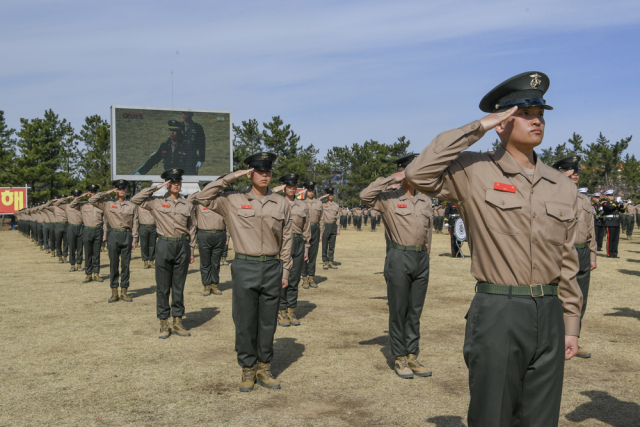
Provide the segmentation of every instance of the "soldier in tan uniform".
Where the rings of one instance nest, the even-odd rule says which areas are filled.
[[[634,222],[636,215],[636,208],[634,205],[632,200],[627,200],[625,207],[625,215],[627,216],[626,233],[627,239],[631,239],[632,237],[634,226]]]
[[[147,209],[142,207],[138,207],[139,229],[139,244],[141,251],[141,257],[144,263],[144,269],[155,268],[155,250],[157,239],[157,230],[155,218],[151,212]]]
[[[337,266],[333,265],[336,240],[336,236],[340,234],[340,224],[338,223],[339,207],[337,203],[333,201],[334,197],[334,188],[326,188],[326,193],[323,197],[327,197],[328,201],[324,202],[323,207],[324,231],[321,239],[322,241],[322,251],[323,269],[337,269]]]
[[[157,287],[157,316],[160,321],[160,339],[167,339],[172,333],[182,337],[192,336],[182,325],[182,319],[185,310],[183,293],[189,265],[194,262],[194,250],[197,242],[195,220],[193,212],[193,203],[178,197],[182,186],[183,169],[173,169],[164,171],[160,178],[165,180],[164,184],[143,189],[131,199],[132,203],[148,210],[154,215],[158,234],[155,275]],[[163,197],[151,197],[156,191],[166,187],[167,191]],[[173,315],[173,325],[170,329],[167,318]],[[172,300],[169,306],[170,293]]]
[[[418,362],[420,333],[420,320],[429,281],[429,256],[431,248],[430,231],[432,224],[432,203],[430,198],[414,190],[404,177],[404,170],[417,155],[411,154],[393,161],[398,165],[398,172],[388,177],[379,177],[359,194],[363,203],[382,213],[382,219],[391,241],[389,250],[385,259],[384,274],[386,280],[389,309],[389,331],[392,354],[396,357],[394,370],[399,377],[409,379],[416,375],[422,377],[432,376],[432,372]],[[385,191],[387,184],[401,182],[401,187],[391,191]]]
[[[354,226],[356,229],[356,231],[361,231],[362,223],[363,211],[361,207],[360,206],[356,206],[352,211]]]
[[[281,176],[278,181],[284,184],[273,189],[274,193],[284,190],[284,195],[289,203],[291,210],[290,222],[292,223],[292,246],[291,250],[292,266],[290,272],[288,286],[282,289],[280,299],[278,319],[278,325],[283,326],[300,325],[300,321],[296,318],[295,311],[297,306],[298,294],[298,286],[300,279],[303,265],[308,259],[311,236],[309,207],[306,203],[296,198],[299,175],[294,173]]]
[[[236,348],[238,364],[242,367],[242,380],[239,387],[242,392],[252,391],[255,383],[271,389],[279,389],[281,384],[272,376],[270,368],[273,355],[273,340],[276,328],[281,288],[287,286],[292,264],[291,253],[293,224],[290,220],[291,208],[286,199],[270,190],[273,162],[278,157],[271,153],[256,153],[243,160],[251,169],[238,171],[224,175],[206,186],[197,197],[198,202],[205,204],[209,200],[208,207],[223,216],[234,243],[235,259],[231,266],[233,289],[232,311],[236,332]],[[247,192],[220,192],[237,179],[246,174],[253,185]]]
[[[107,302],[112,303],[121,300],[125,302],[132,302],[132,298],[127,294],[130,283],[130,268],[131,252],[136,246],[139,225],[138,210],[133,202],[124,200],[129,182],[121,179],[113,182],[114,189],[104,192],[98,193],[89,198],[89,203],[95,207],[102,210],[107,221],[110,225],[108,240],[108,247],[110,262],[110,284],[112,295]],[[109,199],[104,198],[111,193],[115,193],[117,198]],[[118,286],[120,286],[120,295],[118,295]],[[122,262],[122,268],[120,272],[120,262]]]
[[[66,236],[68,222],[66,212],[60,205],[65,201],[66,197],[65,195],[59,195],[58,198],[52,200],[52,205],[47,206],[47,208],[53,215],[52,221],[55,240],[56,255],[59,259],[59,263],[66,263],[68,254],[68,242]]]
[[[90,197],[96,194],[100,187],[97,183],[86,186],[87,191],[86,193],[74,199],[69,205],[70,208],[80,212],[82,216],[83,228],[83,243],[86,261],[85,268],[85,272],[86,276],[82,283],[87,283],[92,281],[103,282],[103,280],[100,276],[100,249],[101,243],[106,232],[106,225],[103,218],[103,211],[92,205],[87,201],[79,201],[85,197]]]
[[[84,227],[81,213],[75,209],[71,208],[70,203],[64,203],[59,206],[65,211],[68,220],[67,233],[67,239],[69,246],[69,262],[71,266],[70,272],[78,271],[82,270],[83,256],[83,231]],[[70,193],[72,194],[67,200],[74,200],[82,194],[80,190],[74,190]]]
[[[545,124],[543,113],[550,108],[542,98],[549,85],[549,78],[541,72],[527,72],[509,79],[490,91],[480,103],[481,110],[490,114],[465,126],[439,134],[405,170],[406,179],[416,189],[430,196],[456,203],[466,225],[472,260],[471,274],[477,279],[476,293],[467,316],[464,350],[465,361],[469,369],[470,402],[468,416],[468,426],[554,426],[558,424],[565,358],[570,359],[577,353],[582,303],[582,294],[576,280],[579,264],[575,246],[577,207],[577,187],[559,172],[541,162],[533,150],[542,142]],[[488,131],[495,128],[503,144],[494,154],[466,151]]]
[[[304,184],[306,191],[306,197],[305,202],[307,203],[310,217],[310,232],[311,236],[309,244],[308,259],[303,262],[302,271],[302,285],[304,289],[313,288],[318,288],[314,278],[315,274],[317,257],[321,239],[324,232],[324,225],[323,204],[322,200],[315,198],[315,182],[308,182]]]
[[[188,201],[195,204],[194,210],[197,224],[197,238],[200,257],[200,270],[202,283],[204,287],[203,296],[216,295],[221,295],[222,293],[218,288],[220,280],[219,276],[221,261],[228,239],[227,234],[226,225],[223,217],[206,206],[201,204],[196,201],[199,191],[188,196]]]
[[[348,211],[345,205],[340,208],[340,223],[343,230],[347,228],[347,223]]]

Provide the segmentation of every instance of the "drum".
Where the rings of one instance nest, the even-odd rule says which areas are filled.
[[[466,241],[467,237],[465,226],[463,220],[459,217],[454,223],[453,228],[454,226],[453,233],[455,237],[458,241],[462,242]]]

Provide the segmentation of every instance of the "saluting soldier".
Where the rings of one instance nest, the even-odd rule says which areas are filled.
[[[158,237],[156,252],[156,262],[155,275],[157,287],[157,316],[160,321],[160,339],[167,339],[172,333],[185,338],[192,335],[185,329],[182,324],[182,318],[185,310],[183,293],[189,265],[194,262],[194,251],[196,244],[196,233],[195,218],[193,214],[193,203],[179,197],[182,186],[182,180],[183,170],[173,168],[162,173],[161,178],[166,181],[162,184],[144,189],[138,193],[131,199],[132,203],[148,210],[153,214],[156,221]],[[150,197],[157,191],[164,187],[168,190],[163,197]],[[169,327],[168,321],[169,315],[173,316],[173,326]],[[170,293],[172,300],[169,306]]]
[[[157,239],[157,228],[155,218],[149,210],[143,207],[138,206],[139,232],[139,244],[141,251],[141,257],[144,263],[144,269],[155,268],[155,251]]]
[[[70,272],[78,271],[82,270],[83,256],[83,231],[84,227],[81,213],[75,209],[72,208],[70,202],[60,205],[65,212],[68,220],[67,233],[67,240],[69,243],[69,262],[71,266]],[[74,200],[82,195],[81,191],[76,189],[71,192],[71,196],[67,200]]]
[[[464,349],[465,361],[469,369],[470,402],[468,416],[469,426],[505,426],[509,425],[554,426],[558,424],[565,358],[570,359],[577,353],[582,294],[576,280],[579,267],[577,252],[574,248],[577,210],[577,187],[560,173],[541,162],[533,150],[542,142],[545,128],[544,111],[550,108],[542,97],[550,85],[548,77],[540,72],[527,72],[510,78],[489,92],[480,103],[480,109],[489,114],[482,119],[440,134],[405,170],[406,179],[413,187],[430,196],[456,204],[465,222],[473,261],[471,271],[477,280],[476,293],[467,316]],[[503,144],[494,153],[465,152],[490,129],[495,129]]]
[[[603,201],[601,205],[602,211],[602,217],[604,221],[606,232],[607,241],[606,245],[607,257],[618,258],[618,247],[620,231],[621,219],[620,214],[624,212],[624,206],[622,202],[614,200],[614,190],[610,189],[605,192],[606,200]]]
[[[203,287],[203,296],[216,295],[221,295],[222,293],[218,288],[220,280],[219,276],[221,261],[228,240],[227,235],[226,225],[223,217],[206,206],[201,204],[196,201],[199,191],[190,195],[187,200],[195,205],[194,209],[197,226],[197,234],[198,248],[200,256],[200,270]]]
[[[352,213],[353,217],[354,225],[355,226],[357,231],[361,231],[362,221],[363,209],[359,206],[357,206],[353,209]]]
[[[321,240],[324,233],[324,225],[323,204],[322,200],[315,198],[315,189],[316,183],[311,181],[304,184],[306,197],[305,201],[308,205],[310,228],[310,236],[308,255],[308,260],[303,260],[302,273],[302,285],[304,289],[313,288],[319,287],[315,282],[314,276],[315,276],[317,257]]]
[[[165,142],[161,143],[158,149],[150,157],[147,161],[134,172],[135,175],[145,175],[161,161],[163,161],[165,170],[173,168],[183,168],[187,158],[187,148],[182,123],[176,120],[168,120],[169,137]]]
[[[278,181],[284,184],[273,189],[274,193],[284,190],[284,196],[288,201],[291,211],[290,221],[292,224],[292,240],[291,255],[292,263],[289,277],[288,286],[282,288],[280,298],[278,318],[278,325],[283,326],[297,326],[301,323],[294,313],[297,307],[298,293],[298,286],[300,279],[303,265],[308,259],[311,235],[310,224],[310,217],[308,205],[304,202],[296,198],[299,175],[291,172],[280,177]]]
[[[583,301],[580,319],[582,321],[586,310],[588,298],[591,271],[597,268],[597,252],[594,223],[593,209],[587,196],[588,188],[580,188],[578,191],[577,221],[575,242],[574,246],[577,252],[579,261],[579,270],[576,278],[583,295]],[[577,185],[579,178],[579,173],[581,169],[579,163],[582,157],[573,155],[555,162],[552,166],[571,179]],[[580,347],[578,352],[575,356],[581,358],[591,358],[590,352]]]
[[[427,377],[433,374],[418,361],[420,334],[420,320],[429,281],[429,264],[431,243],[429,230],[432,226],[432,203],[430,198],[416,191],[404,177],[404,171],[417,155],[411,154],[393,161],[398,165],[398,171],[391,176],[378,178],[360,193],[361,201],[382,214],[382,220],[390,237],[390,248],[385,259],[384,274],[386,280],[389,309],[389,334],[392,353],[395,357],[394,371],[400,378],[409,379],[415,376]],[[389,191],[384,191],[389,183],[401,183],[401,188]]]
[[[347,218],[348,212],[345,206],[341,206],[343,207],[340,207],[340,222],[342,229],[346,229],[347,225]]]
[[[55,244],[56,255],[59,259],[59,263],[65,263],[67,262],[66,258],[68,254],[68,243],[66,237],[66,231],[68,222],[66,213],[60,206],[66,197],[65,195],[59,195],[58,198],[50,200],[50,204],[46,205],[48,210],[53,214],[53,220],[52,220]]]
[[[606,231],[604,225],[604,220],[602,217],[602,211],[601,204],[600,200],[602,196],[600,192],[595,192],[591,197],[591,203],[593,211],[596,246],[596,251],[601,251],[604,238]]]
[[[273,357],[273,341],[276,328],[281,288],[287,286],[292,264],[291,256],[293,223],[290,219],[291,211],[289,203],[281,196],[272,192],[269,188],[272,176],[273,161],[278,157],[272,153],[261,152],[249,156],[242,161],[252,169],[241,170],[224,175],[206,186],[196,198],[201,203],[208,203],[208,207],[223,216],[234,243],[235,259],[231,266],[233,289],[232,310],[236,333],[236,348],[238,364],[242,367],[242,378],[239,389],[242,393],[252,391],[255,383],[269,389],[280,389],[280,383],[271,375],[271,361]],[[246,175],[251,181],[251,188],[244,192],[220,192],[237,179]]]
[[[92,281],[103,282],[103,280],[100,276],[100,250],[101,244],[106,233],[106,225],[103,218],[103,211],[92,205],[87,201],[80,201],[85,197],[91,197],[96,194],[100,187],[97,183],[86,186],[87,192],[74,199],[69,205],[70,208],[80,212],[82,216],[83,228],[83,243],[86,261],[85,266],[85,278],[82,283],[87,283]]]
[[[369,210],[370,209],[363,208],[362,211],[362,216],[364,220],[364,225],[366,226],[370,215]]]
[[[334,199],[334,188],[326,188],[326,193],[322,198],[327,197],[327,201],[323,205],[324,232],[322,236],[322,251],[323,269],[337,269],[337,266],[333,265],[336,240],[336,236],[340,234],[340,224],[338,223],[339,207],[337,203],[333,201]]]
[[[135,249],[138,238],[138,230],[139,226],[138,211],[135,204],[130,201],[125,200],[126,193],[129,183],[125,179],[113,181],[114,189],[96,194],[89,198],[89,203],[95,207],[102,210],[106,219],[111,227],[108,232],[108,249],[110,261],[110,286],[113,293],[107,302],[111,303],[119,301],[132,302],[132,298],[127,294],[130,283],[130,269],[131,251]],[[112,199],[105,198],[108,194],[115,193],[116,197]],[[120,271],[120,261],[123,265]],[[120,295],[117,293],[120,285]]]
[[[371,209],[370,211],[371,219],[371,232],[375,232],[376,230],[377,222],[378,218],[378,214],[376,210],[375,209]]]

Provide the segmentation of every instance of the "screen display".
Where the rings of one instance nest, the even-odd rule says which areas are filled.
[[[231,112],[204,110],[111,106],[112,179],[124,179],[136,181],[145,181],[150,180],[161,181],[160,176],[166,169],[184,169],[183,179],[190,182],[201,181],[211,181],[232,170],[231,129],[232,125]]]

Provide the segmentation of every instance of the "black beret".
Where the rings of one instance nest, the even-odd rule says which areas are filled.
[[[580,156],[574,155],[567,157],[556,162],[551,166],[556,169],[572,170],[579,171],[580,169],[579,163],[581,160]]]
[[[184,174],[184,170],[180,169],[177,169],[173,168],[175,169],[170,169],[163,172],[161,176],[161,178],[165,180],[166,181],[181,181],[182,179],[182,175]]]
[[[115,188],[125,188],[128,186],[129,182],[126,180],[121,179],[119,180],[113,181],[112,184]]]
[[[273,163],[276,159],[277,155],[267,152],[259,152],[246,157],[243,161],[245,163],[251,168],[259,170],[269,170],[273,169]]]
[[[539,106],[552,111],[553,108],[547,105],[543,97],[550,85],[550,81],[547,75],[541,72],[532,71],[519,74],[506,80],[497,86],[484,96],[479,105],[480,109],[484,112],[491,113],[496,111],[510,108],[517,105],[520,108]]]
[[[86,190],[90,192],[97,192],[100,188],[101,187],[97,184],[89,184],[91,185],[87,185]]]
[[[397,164],[398,168],[403,167],[401,168],[406,168],[414,159],[418,155],[413,153],[392,161],[391,162]]]
[[[279,182],[283,183],[284,184],[298,184],[299,175],[294,173],[289,173],[291,174],[286,174],[282,176],[279,178]]]
[[[75,197],[77,197],[81,195],[82,193],[81,191],[76,189],[71,192],[71,196],[72,195]]]

